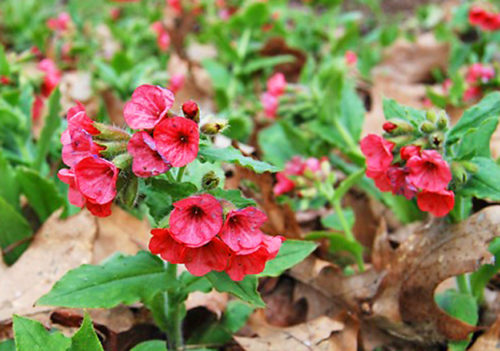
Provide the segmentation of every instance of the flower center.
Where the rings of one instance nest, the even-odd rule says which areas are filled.
[[[203,214],[203,210],[199,207],[198,206],[195,206],[191,207],[191,213],[192,215],[197,217],[202,215]]]

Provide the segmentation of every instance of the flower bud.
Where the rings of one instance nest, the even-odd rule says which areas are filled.
[[[107,141],[95,140],[95,143],[100,146],[104,147],[105,149],[99,152],[99,154],[106,158],[110,159],[117,155],[128,152],[127,151],[127,142],[123,141]]]
[[[453,177],[454,180],[459,184],[464,184],[467,180],[467,176],[468,178],[467,172],[464,166],[459,162],[452,162],[451,165],[451,170]]]
[[[385,132],[390,133],[395,130],[398,126],[395,124],[391,122],[386,122],[383,124],[383,128]]]
[[[391,121],[388,121],[383,124],[383,128],[385,132],[394,135],[398,135],[405,134],[413,132],[414,128],[411,124],[406,121],[399,119],[391,119]]]
[[[429,137],[429,141],[434,148],[437,148],[441,146],[444,141],[444,134],[441,132],[433,132]]]
[[[427,121],[428,121],[434,124],[435,122],[436,124],[437,118],[436,111],[434,110],[429,110],[428,112],[427,110],[426,117]]]
[[[449,120],[444,110],[439,115],[438,117],[437,124],[438,129],[443,130],[447,129],[448,128]]]
[[[128,141],[130,138],[130,134],[120,128],[113,126],[97,122],[94,122],[93,125],[100,133],[95,138],[106,141]]]
[[[209,135],[215,135],[219,133],[227,127],[228,123],[226,120],[218,120],[220,121],[215,121],[204,124],[201,128],[201,132],[204,134]]]
[[[429,121],[424,121],[420,126],[420,130],[424,133],[432,133],[436,128],[436,126],[432,123]]]
[[[132,155],[131,155],[127,153],[122,153],[115,157],[112,161],[115,166],[121,170],[125,169],[131,166],[132,162]]]
[[[185,101],[182,106],[182,110],[184,114],[185,117],[192,120],[197,123],[199,123],[200,119],[200,111],[198,106],[194,101],[191,100]]]
[[[138,178],[131,173],[130,174],[126,183],[123,188],[121,194],[121,199],[124,204],[129,207],[133,207],[134,206],[138,196],[139,185]]]
[[[214,171],[209,171],[202,177],[201,184],[203,189],[206,190],[210,190],[214,189],[219,185],[220,181],[219,177],[217,177]]]
[[[474,163],[469,161],[462,161],[461,163],[464,168],[469,172],[472,173],[476,173],[478,171],[478,167],[477,164]]]
[[[312,198],[316,196],[317,196],[318,192],[316,188],[312,187],[311,188],[303,189],[299,191],[299,196],[301,197],[308,198]]]

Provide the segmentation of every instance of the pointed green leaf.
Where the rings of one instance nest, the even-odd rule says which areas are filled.
[[[29,224],[23,216],[18,212],[1,197],[0,198],[0,247],[4,249],[31,236],[32,230]],[[28,244],[24,244],[20,245],[8,253],[3,256],[4,261],[9,265],[15,262],[22,253],[26,249]]]
[[[265,304],[257,291],[258,280],[256,275],[248,275],[241,281],[234,281],[224,272],[218,272],[212,271],[206,275],[206,276],[212,284],[215,289],[220,292],[227,292],[257,307],[265,307]]]
[[[42,324],[36,321],[14,315],[13,320],[13,327],[17,351],[66,351],[72,342],[59,332],[49,333]]]
[[[49,112],[45,122],[44,126],[37,144],[37,151],[35,160],[34,164],[34,168],[40,170],[49,150],[50,144],[51,144],[57,130],[61,124],[60,109],[60,101],[61,95],[59,89],[55,89],[52,93],[49,99]]]
[[[240,190],[226,190],[219,188],[217,188],[208,192],[217,198],[226,200],[234,204],[237,208],[242,208],[250,206],[256,206],[255,200],[251,199],[245,198],[242,194]]]
[[[253,159],[253,158],[245,156],[238,150],[233,147],[223,148],[215,148],[207,146],[201,145],[199,151],[199,155],[203,157],[209,161],[218,161],[230,163],[235,163],[241,166],[249,168],[253,170],[258,173],[269,172],[275,172],[279,171],[279,168],[265,162]]]
[[[457,193],[461,195],[477,197],[481,199],[486,199],[494,201],[500,201],[500,166],[493,161],[492,159],[484,157],[476,157],[471,160],[478,168],[477,172],[471,175],[470,178],[464,186]]]
[[[89,315],[86,312],[84,318],[80,328],[73,336],[71,340],[71,348],[67,351],[103,351],[103,348],[98,338]]]
[[[277,256],[272,260],[267,262],[264,271],[258,275],[261,276],[278,276],[288,269],[299,263],[312,253],[316,249],[317,245],[316,243],[308,241],[296,240],[285,240],[283,243]]]
[[[149,341],[143,342],[131,349],[131,351],[167,351],[166,344],[167,343],[163,340],[153,340]]]
[[[57,282],[49,293],[40,298],[37,304],[81,308],[111,308],[121,303],[130,304],[139,301],[149,300],[159,292],[172,286],[176,282],[168,281],[162,260],[148,252],[142,251],[134,256],[126,256],[122,254],[117,254],[100,265],[84,265],[70,271]]]
[[[12,340],[8,340],[1,342],[0,343],[0,351],[16,351],[15,343],[14,340],[10,339]]]

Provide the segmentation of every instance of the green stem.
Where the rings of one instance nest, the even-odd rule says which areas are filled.
[[[173,183],[174,181],[175,183],[175,179],[170,171],[168,171],[165,173],[169,181]]]
[[[184,343],[182,331],[182,315],[181,310],[182,304],[178,300],[177,295],[175,290],[169,290],[165,292],[165,314],[167,322],[167,347],[168,351],[184,350]],[[177,266],[178,265],[166,262],[166,268],[167,280],[177,280]]]
[[[472,295],[472,294],[469,282],[469,278],[466,274],[462,274],[456,277],[456,282],[458,289],[460,292],[468,295]]]
[[[184,167],[179,168],[177,175],[176,181],[179,182],[181,182],[185,171],[186,166],[182,166]]]

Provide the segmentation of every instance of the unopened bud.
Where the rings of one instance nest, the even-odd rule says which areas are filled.
[[[438,129],[443,130],[447,129],[449,124],[449,120],[445,112],[443,110],[439,115],[438,117],[437,124]]]
[[[383,124],[383,128],[385,132],[390,133],[395,130],[398,126],[395,124],[391,122],[386,122]]]
[[[434,132],[436,133],[432,133],[429,138],[429,142],[430,142],[432,146],[436,148],[441,146],[444,141],[444,134],[441,132]]]
[[[201,132],[204,134],[209,135],[215,135],[219,133],[227,127],[228,123],[226,120],[218,120],[220,121],[215,121],[204,124],[201,128]]]
[[[128,141],[130,138],[130,134],[120,128],[113,126],[97,122],[94,122],[93,125],[100,133],[95,138],[106,141]]]
[[[124,153],[126,153],[127,149],[127,142],[123,141],[107,141],[95,140],[96,144],[102,147],[104,147],[104,150],[100,151],[99,154],[106,158],[112,158],[117,155]]]
[[[472,173],[476,173],[478,171],[478,167],[477,164],[474,163],[469,161],[462,161],[461,163],[464,168],[469,172]]]
[[[435,122],[436,124],[437,118],[436,111],[434,110],[428,110],[426,114],[426,119],[430,122],[434,124]]]
[[[408,135],[401,135],[392,137],[385,138],[389,141],[395,144],[396,144],[397,148],[399,146],[403,146],[408,144],[412,141],[413,137],[414,136]]]
[[[121,198],[124,204],[129,207],[133,207],[134,206],[138,196],[138,189],[139,185],[138,178],[132,174],[129,175],[131,176],[127,179],[127,183],[125,184],[121,193]]]
[[[436,128],[436,126],[432,123],[429,121],[424,121],[420,126],[420,130],[424,133],[432,133]]]
[[[318,192],[316,188],[312,187],[311,188],[303,189],[298,192],[299,196],[301,197],[308,198],[312,198],[316,196],[317,196]]]
[[[182,104],[182,110],[184,114],[185,117],[192,120],[197,123],[199,123],[200,119],[200,111],[198,105],[194,102],[195,101],[189,100]]]
[[[208,171],[202,178],[201,184],[203,189],[206,190],[210,190],[214,189],[219,185],[220,181],[219,176],[218,178],[214,171]]]
[[[453,179],[459,184],[464,184],[467,180],[467,172],[464,166],[459,162],[452,162],[451,167],[451,173],[452,171]]]
[[[131,155],[127,153],[122,153],[115,157],[112,161],[115,166],[121,170],[125,169],[131,166],[132,162],[132,155]]]

